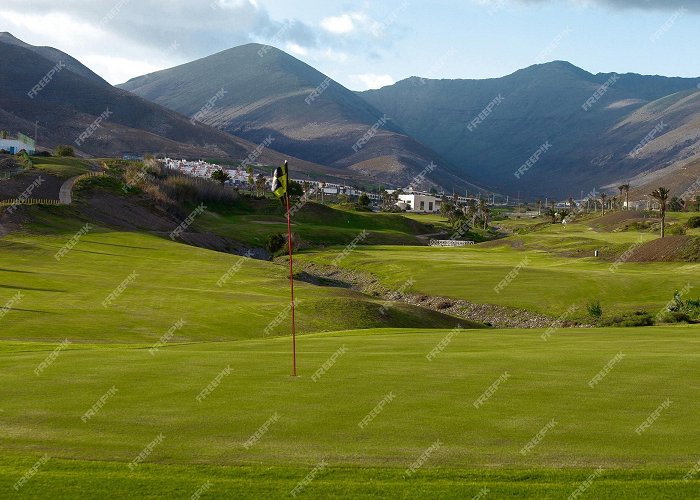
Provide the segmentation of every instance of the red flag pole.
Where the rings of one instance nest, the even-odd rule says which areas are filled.
[[[288,235],[289,262],[290,268],[290,279],[291,301],[292,331],[293,364],[292,371],[292,376],[297,377],[296,362],[296,349],[295,326],[295,303],[294,296],[293,273],[293,248],[290,213],[290,204],[289,193],[285,193],[287,217]]]

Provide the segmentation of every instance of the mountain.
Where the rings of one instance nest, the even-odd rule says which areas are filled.
[[[60,144],[72,144],[79,153],[104,156],[120,155],[125,152],[163,152],[174,156],[224,158],[241,160],[256,152],[257,145],[212,127],[192,124],[188,118],[126,91],[111,86],[74,58],[56,49],[31,46],[3,32],[0,36],[0,129],[33,135],[35,121],[38,121],[39,147],[53,148]],[[297,169],[338,180],[347,178],[346,172],[297,159],[290,158]],[[277,164],[290,157],[267,147],[258,158],[260,163]],[[75,143],[101,115],[104,119],[99,127],[79,145]]]
[[[60,62],[65,65],[66,69],[74,73],[101,84],[106,84],[108,83],[77,60],[69,55],[62,52],[54,48],[48,47],[42,47],[34,46],[24,42],[7,32],[0,32],[0,43],[8,44],[27,49],[44,58],[56,64]]]
[[[234,48],[173,68],[132,79],[119,87],[185,115],[198,118],[204,123],[257,143],[271,136],[278,150],[307,160],[356,173],[361,173],[394,185],[405,185],[433,162],[439,166],[427,176],[446,187],[474,188],[454,174],[454,168],[444,159],[406,134],[395,122],[357,95],[308,65],[276,48],[254,44]],[[204,113],[200,112],[208,102],[214,102],[211,111]]]
[[[697,105],[699,79],[672,78],[631,74],[591,74],[567,62],[556,61],[529,67],[502,78],[479,80],[432,80],[413,77],[381,89],[357,93],[369,103],[392,118],[407,133],[460,167],[460,173],[481,184],[494,185],[503,192],[515,195],[519,192],[531,198],[549,196],[568,197],[637,177],[639,183],[649,173],[661,168],[680,164],[697,154],[699,112]],[[644,148],[631,154],[646,139],[651,139]]]
[[[668,125],[668,132],[653,139],[638,155],[643,158],[671,157],[672,161],[654,162],[649,170],[643,171],[631,179],[632,191],[637,195],[647,194],[659,186],[669,187],[672,196],[700,194],[700,122],[700,92],[680,92],[644,106],[628,117],[622,126],[636,126],[640,123],[662,123]],[[686,192],[690,186],[695,186],[694,192]]]

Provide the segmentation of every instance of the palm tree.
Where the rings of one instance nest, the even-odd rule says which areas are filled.
[[[607,198],[607,194],[603,192],[603,193],[600,194],[600,199],[602,207],[602,215],[600,216],[604,216],[605,214],[605,206]]]
[[[665,236],[665,215],[667,207],[667,202],[669,194],[669,189],[664,187],[660,187],[649,194],[659,202],[660,206],[661,214],[661,237],[664,238]]]
[[[625,195],[625,206],[628,211],[629,209],[629,193],[630,185],[628,184],[624,184],[618,187],[619,191],[620,189],[620,194],[621,196],[624,191]]]
[[[483,219],[484,229],[485,231],[488,227],[489,218],[490,210],[488,207],[489,206],[485,206],[483,210]]]
[[[576,209],[575,208],[575,202],[573,198],[574,197],[569,197],[568,200],[569,208],[572,210]]]
[[[617,209],[618,198],[615,196],[613,196],[610,200],[610,206],[611,210],[613,210]]]
[[[479,202],[479,208],[480,216],[481,216],[484,228],[485,229],[487,228],[488,218],[488,213],[489,211],[486,200],[480,197]]]
[[[250,191],[252,193],[255,182],[255,179],[253,167],[249,166],[246,169],[248,176],[247,178]]]
[[[471,225],[473,228],[476,224],[476,220],[478,215],[477,206],[475,200],[471,199],[469,199],[467,203],[467,217],[471,217],[471,221],[472,221]]]
[[[259,174],[256,179],[255,182],[256,195],[259,196],[264,196],[265,191],[266,187],[266,181],[265,177],[261,174]]]

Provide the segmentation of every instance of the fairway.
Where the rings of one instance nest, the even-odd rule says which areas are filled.
[[[326,461],[329,469],[307,487],[310,498],[338,494],[346,487],[353,495],[393,491],[399,485],[416,485],[415,493],[476,494],[485,486],[497,495],[565,496],[599,466],[606,471],[591,491],[592,497],[622,491],[619,481],[644,479],[631,489],[627,484],[623,498],[633,498],[633,492],[690,491],[682,479],[699,459],[700,439],[695,429],[700,378],[696,369],[700,356],[700,329],[693,327],[638,329],[560,330],[544,342],[541,331],[459,331],[431,361],[426,357],[451,331],[400,330],[360,331],[305,336],[299,340],[300,379],[289,378],[289,338],[168,346],[153,355],[145,346],[73,345],[60,352],[54,363],[38,376],[32,372],[57,346],[4,342],[0,356],[3,431],[0,477],[10,488],[21,463],[29,467],[45,453],[52,458],[36,476],[35,488],[47,480],[67,482],[72,467],[97,476],[114,474],[124,489],[142,483],[155,488],[163,482],[161,475],[187,469],[188,481],[175,482],[185,491],[211,479],[213,496],[223,496],[244,486],[247,496],[288,493],[318,462]],[[134,473],[126,466],[160,433],[165,437]],[[424,465],[406,478],[403,473],[435,442],[442,443]],[[83,422],[80,417],[112,386],[116,391],[90,420]],[[378,482],[369,489],[350,480],[344,471],[358,469]],[[646,431],[634,432],[666,399],[673,402]],[[618,354],[623,356],[597,386],[589,387],[588,382]],[[201,391],[228,366],[231,371],[204,400],[196,400]],[[394,395],[363,429],[359,423],[389,394]],[[507,377],[477,409],[474,402],[506,372]],[[553,419],[556,423],[529,452],[521,451]],[[313,375],[341,347],[344,352],[320,378]],[[540,479],[522,489],[508,483],[523,475]],[[269,483],[263,480],[270,465],[280,470]],[[268,421],[268,428],[251,446],[249,440]]]
[[[689,498],[699,483],[694,473],[700,441],[696,429],[700,327],[693,325],[645,328],[518,330],[472,329],[473,324],[403,303],[392,303],[382,315],[383,299],[341,288],[297,282],[299,378],[291,378],[291,341],[285,320],[287,269],[283,266],[183,245],[161,235],[119,231],[92,225],[59,260],[54,257],[85,225],[66,206],[33,210],[33,225],[1,239],[0,294],[4,304],[20,291],[22,299],[2,316],[0,335],[0,491],[9,491],[31,470],[36,470],[19,491],[30,498],[55,489],[57,498],[120,496],[147,496],[237,498],[283,497],[295,492],[310,498],[431,497],[566,498],[594,476],[587,493],[592,498]],[[530,307],[554,315],[570,300],[584,300],[592,289],[608,291],[620,308],[635,307],[648,295],[650,306],[661,307],[681,268],[690,280],[697,269],[691,263],[627,264],[611,274],[607,263],[500,245],[460,249],[384,246],[360,246],[341,260],[341,265],[376,274],[385,283],[399,285],[412,274],[418,290]],[[499,295],[491,288],[527,255],[530,265]],[[301,253],[301,260],[328,261],[343,248]],[[616,297],[616,286],[632,290]],[[599,234],[600,239],[633,237]],[[133,273],[119,294],[111,295]]]
[[[654,239],[654,235],[631,232],[610,233],[593,231],[583,224],[573,224],[568,227],[554,227],[541,232],[507,238],[509,244],[491,245],[478,245],[460,248],[410,247],[375,246],[358,248],[339,263],[341,267],[372,274],[390,289],[398,289],[411,278],[415,282],[410,290],[415,293],[464,299],[478,303],[495,304],[527,309],[552,316],[562,314],[574,305],[579,309],[574,317],[584,318],[586,303],[598,299],[606,313],[631,313],[641,309],[655,315],[672,299],[675,291],[700,280],[700,263],[668,262],[639,263],[622,261],[611,271],[615,259],[593,258],[593,248],[615,247],[619,254],[634,246],[638,240],[647,241]],[[337,254],[337,250],[309,250],[298,260],[330,264]],[[561,253],[590,247],[590,257],[575,258]],[[515,275],[505,286],[497,287],[515,269]]]
[[[289,334],[289,328],[279,325],[266,332],[267,326],[288,307],[287,272],[284,267],[258,260],[204,250],[147,234],[111,231],[93,225],[64,256],[57,260],[54,256],[84,227],[82,222],[65,218],[54,225],[52,234],[14,234],[0,240],[3,259],[0,265],[0,304],[4,304],[19,292],[23,297],[1,322],[0,339],[61,342],[65,338],[87,343],[155,343],[181,318],[187,325],[177,331],[170,341],[235,340]],[[300,332],[305,333],[342,329],[399,326],[454,327],[459,321],[440,314],[403,304],[391,308],[385,316],[379,312],[383,301],[340,288],[328,289],[300,283],[297,287]],[[102,302],[133,273],[136,277],[105,307]],[[53,223],[58,218],[52,215],[45,224]]]

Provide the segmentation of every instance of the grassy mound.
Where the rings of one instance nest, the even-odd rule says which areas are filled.
[[[631,256],[630,260],[634,262],[700,262],[700,237],[686,236],[667,236],[664,238],[659,238],[641,245]]]
[[[81,342],[155,342],[181,317],[188,325],[176,333],[173,341],[231,340],[266,337],[265,329],[288,305],[287,271],[283,266],[187,246],[154,236],[136,233],[114,232],[93,226],[87,233],[79,237],[73,248],[57,261],[55,256],[84,226],[85,222],[68,218],[70,212],[59,207],[46,208],[30,207],[46,233],[24,232],[9,235],[0,240],[3,263],[0,272],[0,303],[4,304],[19,291],[25,298],[3,321],[0,339],[33,340],[50,337],[53,342],[68,339]],[[380,313],[382,302],[348,290],[322,288],[300,283],[296,289],[299,301],[298,330],[303,333],[352,328],[395,326],[451,327],[457,324],[456,319],[409,306],[397,306],[384,315]],[[109,307],[103,307],[102,301],[134,271],[138,276]],[[288,331],[285,324],[273,330],[270,335],[286,335]],[[231,275],[221,287],[217,283],[227,273]]]

